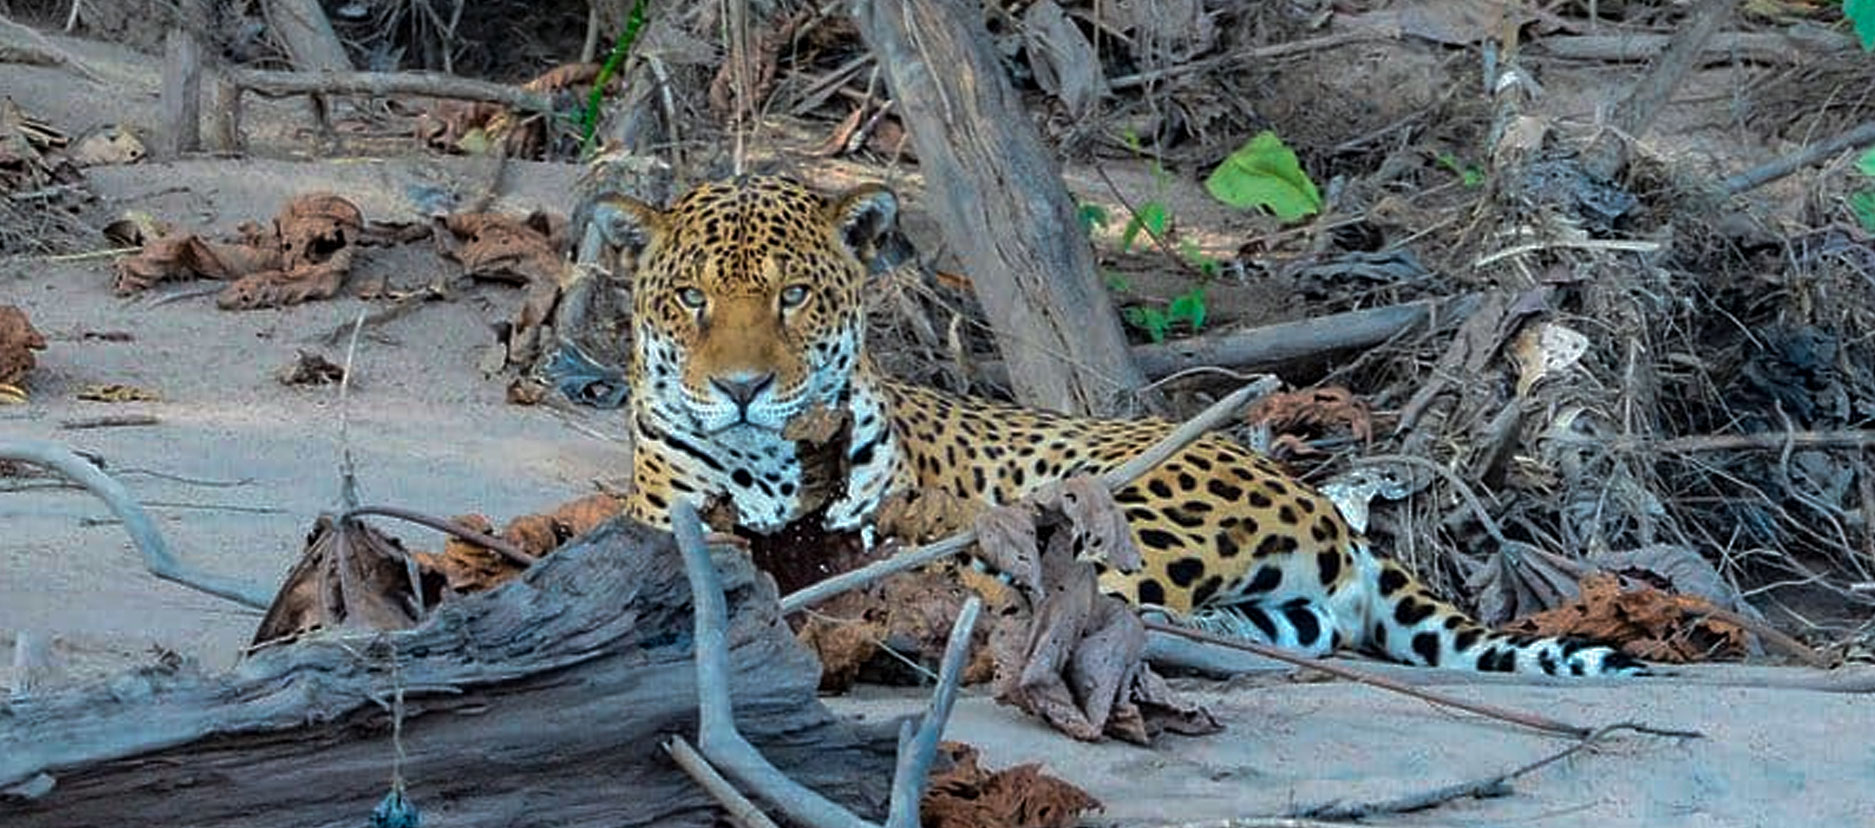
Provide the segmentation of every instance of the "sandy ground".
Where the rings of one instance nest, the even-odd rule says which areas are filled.
[[[50,340],[26,406],[0,410],[0,433],[58,440],[99,455],[152,511],[180,553],[216,573],[274,584],[295,559],[314,517],[337,502],[340,407],[333,389],[282,387],[272,375],[305,347],[342,360],[343,351],[314,340],[369,307],[355,298],[241,314],[218,311],[208,295],[156,304],[178,287],[128,299],[113,296],[105,262],[0,264],[0,302],[21,305]],[[1512,795],[1376,820],[1413,825],[1854,825],[1875,823],[1875,743],[1875,706],[1858,694],[1647,680],[1584,686],[1461,686],[1451,693],[1594,726],[1626,720],[1703,731],[1704,740],[1625,735],[1517,781]],[[980,745],[993,765],[1033,760],[1082,785],[1108,804],[1095,823],[1158,824],[1277,813],[1299,804],[1386,799],[1507,771],[1566,747],[1564,741],[1377,690],[1343,684],[1206,685],[1195,691],[1230,729],[1206,738],[1167,737],[1153,747],[1073,743],[973,692],[962,701],[949,736]],[[349,409],[350,438],[366,499],[446,515],[479,510],[501,519],[576,497],[629,463],[616,416],[507,406],[501,385],[473,367],[519,298],[513,289],[479,285],[387,325],[359,348]],[[49,635],[63,681],[93,680],[169,649],[217,668],[233,663],[258,617],[146,575],[101,504],[77,490],[9,480],[0,486],[0,665],[17,631]],[[378,219],[411,215],[410,188],[427,184],[470,193],[481,173],[473,161],[426,159],[328,161],[206,159],[91,171],[103,212],[136,209],[223,232],[242,219],[270,216],[288,195],[314,188],[340,191]],[[79,94],[73,77],[51,70],[0,64],[0,85],[27,109],[74,133],[107,118],[147,129],[154,121],[155,66],[93,44],[57,42],[103,62],[116,97]],[[570,168],[518,165],[499,208],[566,207]],[[421,252],[371,256],[365,273],[383,272],[405,286],[425,283],[443,264]],[[840,712],[871,717],[907,710],[918,702],[902,691],[878,691],[828,702]],[[76,401],[78,388],[95,383],[130,384],[158,391],[162,401],[113,405]],[[157,426],[71,431],[59,422],[108,413],[154,413]],[[107,331],[130,331],[129,343],[86,338]],[[399,532],[416,543],[436,542],[414,529]],[[21,678],[0,666],[0,687]]]

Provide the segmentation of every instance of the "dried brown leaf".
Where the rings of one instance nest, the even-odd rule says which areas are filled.
[[[1511,630],[1545,636],[1578,636],[1617,644],[1628,654],[1650,661],[1678,663],[1744,656],[1748,641],[1743,627],[1707,616],[1713,605],[1702,597],[1675,594],[1603,571],[1582,579],[1581,598],[1577,602],[1537,614],[1507,626]]]
[[[255,644],[291,637],[314,629],[346,627],[386,630],[406,629],[418,623],[415,594],[400,541],[354,520],[343,525],[330,515],[320,516],[301,557],[282,585],[252,639]],[[429,572],[420,574],[423,606],[434,606],[442,593],[442,579]]]
[[[346,247],[321,263],[303,263],[287,270],[268,270],[249,274],[238,279],[217,295],[217,306],[229,310],[246,310],[293,305],[308,301],[331,298],[339,292],[349,274],[353,260],[353,248]]]
[[[1345,388],[1336,385],[1269,395],[1258,400],[1244,414],[1245,421],[1250,424],[1267,427],[1271,432],[1285,435],[1294,432],[1319,434],[1345,428],[1351,435],[1363,442],[1371,441],[1372,417],[1368,405]]]
[[[1025,764],[991,773],[980,768],[976,749],[964,743],[946,742],[939,745],[940,768],[932,773],[919,807],[922,828],[1072,828],[1083,813],[1101,808],[1100,802],[1075,785],[1043,773],[1038,764]]]
[[[1106,734],[1143,745],[1162,727],[1208,732],[1219,727],[1203,710],[1176,702],[1144,663],[1145,629],[1136,613],[1123,600],[1101,593],[1093,561],[1077,555],[1095,538],[1111,559],[1137,564],[1138,554],[1117,507],[1097,481],[1087,479],[1044,489],[1036,499],[1043,501],[1032,532],[1042,545],[1034,577],[1017,576],[1018,582],[1040,584],[1030,589],[1031,613],[1005,613],[991,636],[991,649],[997,665],[996,697],[1043,719],[1056,729],[1077,739],[1096,740]],[[979,535],[982,546],[1019,543],[1024,533],[1005,525],[1025,513],[1021,507],[993,510],[1001,516],[978,527],[993,526],[993,534]],[[1035,553],[1006,549],[993,551],[993,558],[1022,561]]]
[[[9,305],[0,305],[0,384],[17,385],[37,363],[33,351],[46,349],[47,343],[43,335],[34,328],[25,312],[17,307]]]

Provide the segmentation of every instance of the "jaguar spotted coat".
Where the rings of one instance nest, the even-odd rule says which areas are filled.
[[[728,494],[745,528],[766,534],[820,507],[828,529],[863,528],[886,495],[912,487],[991,504],[1013,501],[1050,478],[1109,470],[1159,440],[1173,425],[1157,419],[1110,421],[1065,416],[913,386],[882,375],[867,358],[862,294],[875,244],[896,219],[897,199],[885,188],[869,185],[829,198],[785,178],[743,177],[699,186],[664,210],[617,195],[601,199],[593,213],[609,239],[634,256],[631,383],[635,481],[628,511],[640,520],[664,525],[673,500]],[[1349,646],[1411,664],[1496,671],[1578,675],[1640,672],[1640,663],[1601,644],[1492,632],[1429,593],[1402,565],[1378,554],[1345,523],[1329,500],[1283,473],[1271,461],[1220,436],[1200,439],[1117,494],[1146,565],[1138,572],[1103,571],[1102,589],[1182,619],[1220,619],[1247,637],[1316,655]],[[850,411],[849,475],[830,504],[814,503],[795,442],[781,432],[817,405]]]

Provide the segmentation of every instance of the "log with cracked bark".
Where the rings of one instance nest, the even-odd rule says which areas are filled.
[[[228,674],[209,675],[186,664],[155,664],[99,684],[0,703],[0,822],[10,826],[120,824],[128,813],[144,824],[288,826],[361,824],[387,790],[395,755],[390,711],[397,686],[404,687],[403,765],[409,796],[438,825],[711,825],[716,806],[658,747],[669,734],[695,735],[697,705],[688,584],[668,535],[615,520],[567,546],[502,588],[445,603],[424,626],[402,632],[329,631],[259,649]],[[779,619],[773,584],[738,554],[718,557],[730,603],[729,641],[737,725],[772,762],[802,783],[865,816],[882,816],[892,774],[896,721],[865,729],[835,718],[815,697],[819,667]]]

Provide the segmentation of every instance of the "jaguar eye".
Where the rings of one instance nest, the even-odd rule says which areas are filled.
[[[685,287],[678,292],[678,298],[681,304],[690,309],[701,309],[707,301],[706,295],[701,289],[693,287]]]
[[[809,287],[797,284],[785,287],[781,292],[779,298],[780,306],[785,309],[799,306],[805,302],[809,295]]]

